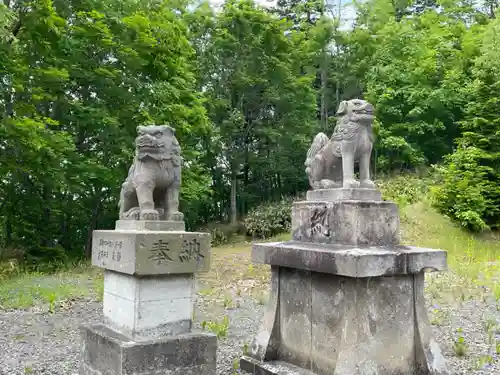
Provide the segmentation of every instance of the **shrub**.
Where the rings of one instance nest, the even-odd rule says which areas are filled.
[[[468,147],[458,150],[447,158],[446,166],[438,169],[442,181],[441,185],[434,188],[432,192],[432,204],[436,209],[464,227],[473,231],[479,231],[490,228],[494,229],[500,227],[500,175],[491,164],[490,155],[475,147]]]
[[[265,203],[252,210],[247,216],[244,222],[246,230],[246,234],[254,238],[258,238],[262,239],[269,238],[278,234],[290,231],[291,229],[291,215],[292,199],[286,199],[279,202],[273,203]]]
[[[203,231],[211,233],[211,240],[212,246],[219,246],[230,243],[236,235],[241,234],[245,234],[245,230],[244,225],[240,223],[235,225],[215,222],[213,223],[209,223]]]
[[[2,262],[0,262],[0,281],[3,281],[12,277],[19,275],[21,272],[21,270],[17,261],[17,260],[13,259],[8,261]]]

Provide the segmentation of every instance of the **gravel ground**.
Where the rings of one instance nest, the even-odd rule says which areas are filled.
[[[44,307],[37,309],[0,311],[0,375],[33,374],[68,375],[77,374],[80,340],[78,327],[83,322],[98,321],[101,317],[101,303],[90,298],[70,301],[56,309],[55,313],[49,314]],[[433,325],[434,334],[447,359],[452,374],[461,375],[500,375],[500,361],[497,355],[492,364],[484,365],[482,369],[477,369],[477,362],[488,353],[487,337],[483,323],[488,319],[494,318],[500,327],[500,309],[494,301],[482,300],[447,304],[438,307],[430,305],[431,317],[436,316],[435,310],[439,311],[439,325]],[[229,335],[219,341],[218,358],[218,375],[233,375],[233,362],[240,357],[244,344],[250,342],[257,330],[264,307],[257,301],[249,297],[235,297],[230,302],[231,307],[224,309],[219,301],[214,305],[214,298],[209,296],[199,296],[195,315],[198,328],[201,321],[218,319],[227,314],[230,321]],[[467,356],[459,358],[455,356],[452,346],[457,334],[457,328],[462,328],[465,341],[469,348]],[[500,343],[500,333],[497,327],[496,335]]]

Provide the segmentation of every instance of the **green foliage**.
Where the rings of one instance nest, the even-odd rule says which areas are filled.
[[[485,156],[483,152],[476,148],[471,147],[459,150],[447,158],[447,166],[440,169],[442,176],[442,185],[435,188],[433,192],[433,204],[441,212],[447,215],[464,227],[474,231],[481,231],[492,225],[497,227],[499,222],[500,206],[500,190],[497,182],[491,181],[487,178],[492,172],[492,168],[488,167],[483,164]]]
[[[263,204],[252,210],[243,221],[248,235],[254,238],[259,238],[263,239],[271,237],[281,233],[288,232],[291,230],[291,200],[287,199],[279,202]]]
[[[0,204],[0,248],[22,248],[28,263],[35,265],[43,263],[58,264],[90,252],[91,232],[98,227],[112,227],[116,216],[118,192],[132,159],[136,125],[167,122],[176,128],[186,162],[184,169],[182,199],[186,213],[208,199],[209,178],[200,164],[205,150],[194,147],[210,130],[200,96],[195,90],[196,81],[191,64],[195,52],[190,45],[186,25],[175,15],[179,4],[174,8],[165,2],[107,1],[52,1],[4,2],[0,7],[1,38],[9,40],[0,44],[0,140],[0,195],[5,198]]]
[[[381,191],[384,200],[393,201],[397,203],[401,207],[416,203],[424,199],[428,193],[429,187],[429,180],[413,175],[407,174],[409,175],[401,175],[394,177],[383,179],[376,182],[378,187]]]
[[[462,334],[462,329],[458,329],[457,332],[457,337],[453,345],[453,350],[456,356],[458,357],[462,357],[466,355],[468,350],[468,346],[465,340],[465,338]]]
[[[245,228],[243,223],[234,224],[214,223],[209,223],[204,230],[210,233],[211,235],[212,246],[219,246],[224,245],[230,243],[234,240],[238,239],[237,235],[245,235]]]
[[[216,335],[218,339],[224,338],[228,335],[229,325],[229,319],[227,315],[225,315],[221,321],[203,321],[201,325],[203,330],[207,329],[209,330]]]
[[[446,159],[446,166],[441,170],[442,176],[442,184],[435,192],[435,205],[441,212],[446,214],[463,226],[474,231],[480,231],[487,228],[496,229],[500,227],[500,121],[497,114],[500,109],[500,78],[498,62],[500,58],[500,45],[497,40],[497,36],[500,31],[500,23],[497,19],[487,26],[482,40],[481,55],[476,58],[473,71],[474,79],[464,90],[471,98],[466,110],[466,116],[461,125],[464,132],[457,142],[458,146],[456,151]]]
[[[456,120],[461,118],[464,100],[460,89],[467,80],[464,51],[458,48],[467,29],[463,21],[454,19],[451,14],[428,11],[418,17],[404,18],[399,21],[395,18],[390,19],[382,25],[376,25],[374,30],[358,31],[352,37],[366,39],[363,33],[375,33],[372,43],[377,43],[370,58],[371,66],[366,73],[366,96],[375,106],[380,127],[377,149],[378,157],[378,168],[383,170],[406,169],[430,163],[438,162],[442,156],[452,151],[453,140],[458,134]]]
[[[205,28],[199,31],[200,42],[196,44],[200,57],[200,85],[204,86],[208,115],[214,125],[214,134],[207,142],[212,154],[209,164],[212,168],[214,185],[214,203],[211,208],[216,220],[236,222],[239,210],[242,214],[263,201],[294,194],[307,187],[303,172],[295,167],[303,163],[304,157],[314,132],[315,93],[312,87],[313,75],[301,70],[301,63],[310,58],[304,32],[289,29],[291,25],[249,0],[226,1],[220,12],[214,15],[201,12]]]

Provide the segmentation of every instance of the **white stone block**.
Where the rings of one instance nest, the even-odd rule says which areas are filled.
[[[192,322],[195,281],[193,274],[160,275],[145,277],[138,277],[106,270],[104,277],[104,295],[103,308],[104,316],[111,325],[121,332],[130,336],[148,338],[189,332]]]

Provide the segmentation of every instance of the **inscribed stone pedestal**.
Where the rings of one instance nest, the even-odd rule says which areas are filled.
[[[175,131],[169,126],[138,127],[136,156],[121,190],[120,211],[115,230],[97,230],[93,232],[92,247],[92,264],[104,269],[103,311],[104,322],[82,326],[82,343],[80,375],[155,375],[159,374],[180,375],[215,375],[216,365],[217,337],[212,334],[193,332],[192,325],[195,291],[195,273],[208,271],[210,266],[210,233],[186,232],[182,213],[178,212],[180,177],[180,148],[174,135]]]
[[[121,230],[96,230],[93,235],[92,254],[92,264],[102,268],[132,275],[159,275],[184,273],[205,272],[209,270],[210,262],[210,234],[204,233],[169,231]]]

